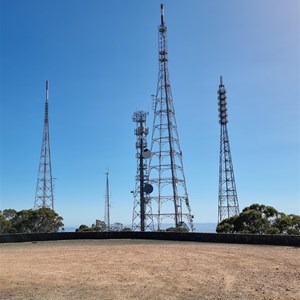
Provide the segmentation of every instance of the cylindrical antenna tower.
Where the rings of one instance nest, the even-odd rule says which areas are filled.
[[[144,231],[149,230],[153,231],[154,229],[151,204],[149,196],[153,189],[152,185],[148,183],[149,178],[148,173],[146,160],[150,158],[151,152],[147,148],[147,142],[146,138],[149,131],[147,126],[146,128],[146,118],[148,113],[141,111],[136,111],[133,116],[133,120],[136,124],[136,128],[134,132],[136,136],[136,153],[137,165],[136,184],[135,189],[133,192],[134,199],[134,203],[132,223],[132,229],[137,230]]]
[[[229,140],[227,125],[228,121],[227,106],[227,99],[226,90],[224,85],[222,75],[220,78],[220,83],[218,91],[218,109],[219,113],[220,133],[220,147],[219,170],[219,181],[218,204],[218,220],[219,224],[223,219],[239,214],[239,207],[237,194],[234,173],[231,154]]]

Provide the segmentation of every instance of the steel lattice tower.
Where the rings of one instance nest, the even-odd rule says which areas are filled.
[[[107,227],[107,230],[110,231],[110,198],[109,183],[109,179],[108,177],[109,173],[108,171],[105,173],[106,177],[106,185],[105,202],[104,219],[104,221]]]
[[[133,191],[134,201],[132,224],[132,230],[148,231],[153,231],[154,227],[151,204],[149,194],[147,194],[147,187],[145,188],[148,182],[149,178],[147,165],[146,160],[148,157],[149,150],[147,148],[147,142],[146,138],[149,131],[147,126],[146,128],[146,118],[148,113],[141,111],[136,111],[133,116],[133,120],[136,124],[136,128],[134,132],[136,136],[136,152],[137,166],[136,181],[135,190]]]
[[[193,219],[189,202],[183,166],[182,156],[176,122],[168,68],[168,52],[167,29],[164,20],[164,5],[161,3],[161,23],[158,28],[159,42],[159,71],[157,89],[154,99],[154,115],[151,148],[152,155],[149,164],[149,171],[150,181],[154,188],[154,196],[151,195],[153,210],[155,202],[157,205],[157,213],[152,215],[157,218],[158,225],[158,229],[160,229],[162,219],[172,219],[176,227],[186,226],[184,219],[188,222],[189,229],[193,231]]]
[[[224,219],[239,214],[239,207],[237,194],[232,161],[227,126],[228,121],[227,106],[227,99],[225,86],[223,84],[223,80],[221,75],[220,79],[220,83],[218,93],[219,120],[220,126],[220,149],[219,172],[219,182],[218,205],[218,222],[220,222]]]
[[[53,184],[52,169],[51,162],[50,147],[49,128],[48,105],[48,79],[46,82],[46,92],[45,109],[44,124],[42,144],[41,150],[36,189],[35,200],[34,205],[34,209],[45,208],[49,208],[54,210],[54,203]]]

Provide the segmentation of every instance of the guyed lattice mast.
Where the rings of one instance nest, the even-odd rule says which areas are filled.
[[[153,194],[151,196],[152,209],[157,211],[153,215],[157,220],[159,230],[162,222],[174,222],[176,227],[188,227],[189,230],[193,230],[193,219],[187,191],[183,165],[182,152],[180,146],[175,116],[168,66],[168,50],[167,29],[164,18],[164,7],[161,3],[161,23],[158,29],[159,41],[158,57],[159,61],[159,71],[157,89],[154,101],[154,117],[152,134],[151,149],[152,154],[149,165],[149,174],[150,182],[154,188]],[[153,208],[156,203],[156,209]]]
[[[110,197],[109,180],[109,171],[107,170],[106,174],[105,172],[106,178],[106,185],[105,200],[104,217],[104,221],[107,227],[107,230],[110,231]]]
[[[49,126],[48,99],[48,79],[46,82],[46,92],[45,109],[44,124],[43,135],[39,166],[34,205],[34,209],[45,208],[49,208],[54,210],[54,205],[53,182],[51,161],[50,147]]]

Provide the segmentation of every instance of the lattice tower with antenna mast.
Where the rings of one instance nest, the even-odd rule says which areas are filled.
[[[151,197],[152,207],[153,211],[156,211],[153,215],[157,220],[157,228],[160,229],[162,220],[169,222],[174,222],[176,227],[186,227],[190,230],[194,230],[193,223],[193,219],[187,191],[183,165],[182,152],[180,146],[172,94],[169,76],[168,61],[168,48],[167,29],[164,18],[164,5],[161,3],[161,23],[158,29],[159,51],[159,71],[156,95],[153,98],[154,113],[151,148],[152,155],[149,164],[149,169],[150,183],[154,186],[154,191]],[[156,206],[154,210],[154,203]]]
[[[44,125],[42,143],[38,172],[38,175],[36,189],[34,205],[34,209],[45,208],[49,208],[54,210],[54,198],[53,183],[52,170],[51,159],[50,146],[49,123],[49,117],[48,106],[49,108],[48,99],[48,79],[46,82],[46,93],[45,106]]]
[[[133,121],[137,124],[134,132],[136,136],[136,152],[137,168],[135,189],[133,192],[134,202],[132,222],[132,231],[153,231],[154,227],[151,204],[150,197],[147,188],[149,188],[149,183],[148,185],[149,177],[147,164],[148,154],[150,152],[147,148],[147,136],[149,131],[146,125],[146,118],[148,113],[141,111],[136,111],[133,116]]]
[[[220,146],[219,169],[219,180],[218,203],[218,220],[219,224],[223,219],[239,214],[239,208],[238,199],[235,180],[232,160],[227,126],[228,122],[227,105],[227,99],[226,90],[224,85],[222,75],[220,78],[220,83],[218,91],[218,108],[219,112],[220,134]]]
[[[109,180],[109,171],[107,170],[106,174],[105,172],[106,178],[106,184],[105,201],[104,217],[104,221],[107,227],[107,230],[110,231],[110,197]]]

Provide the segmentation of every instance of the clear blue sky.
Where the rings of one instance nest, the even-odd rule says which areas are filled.
[[[150,94],[155,94],[158,73],[157,30],[160,20],[160,1],[122,0],[103,1],[65,0],[1,0],[1,195],[0,208],[28,209],[33,207],[42,135],[45,93],[45,79],[49,80],[49,100],[50,130],[53,176],[57,178],[55,186],[55,208],[64,218],[65,226],[89,225],[97,219],[103,219],[106,168],[110,168],[110,184],[112,200],[112,220],[127,224],[131,223],[133,200],[130,191],[134,188],[136,167],[133,112],[140,109],[149,111],[148,125],[151,131],[153,114]],[[217,106],[217,90],[221,74],[228,92],[229,120],[228,127],[240,208],[256,202],[271,205],[284,212],[300,214],[299,203],[299,67],[299,0],[231,0],[225,1],[169,0],[165,2],[165,18],[169,34],[169,70],[188,191],[195,222],[217,222],[217,208],[219,148],[219,130]]]

